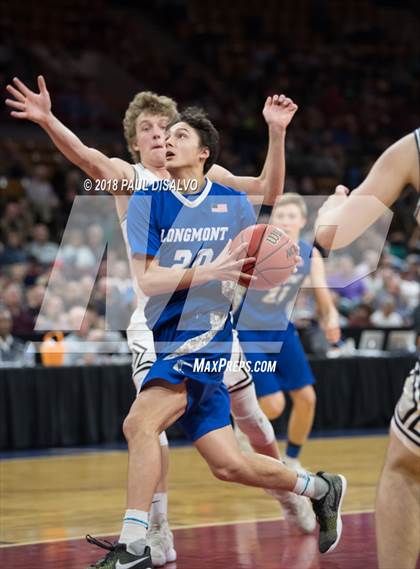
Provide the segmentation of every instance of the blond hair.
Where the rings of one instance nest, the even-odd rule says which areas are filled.
[[[276,202],[275,207],[276,208],[288,205],[296,205],[299,209],[303,217],[306,218],[307,216],[307,207],[304,198],[299,194],[292,192],[288,192],[278,198]]]
[[[152,115],[165,115],[171,123],[178,116],[177,105],[175,101],[168,97],[158,95],[150,91],[144,91],[136,94],[127,109],[123,121],[124,135],[126,140],[128,149],[135,163],[139,162],[141,158],[139,151],[133,149],[136,139],[136,121],[141,112],[146,112]]]

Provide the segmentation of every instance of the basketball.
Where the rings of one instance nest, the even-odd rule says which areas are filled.
[[[241,243],[248,242],[249,244],[246,254],[247,257],[256,257],[256,263],[248,263],[243,266],[242,272],[256,276],[257,280],[249,284],[240,279],[239,284],[258,290],[267,290],[285,282],[293,271],[295,267],[299,250],[297,246],[288,236],[284,231],[274,225],[266,224],[258,224],[247,228],[240,232],[232,242],[232,249],[238,247]]]

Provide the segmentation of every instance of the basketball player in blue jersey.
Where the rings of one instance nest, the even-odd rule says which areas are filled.
[[[142,187],[160,179],[167,179],[170,175],[165,166],[165,127],[177,114],[176,103],[171,99],[148,92],[138,93],[130,103],[124,119],[124,132],[134,165],[119,159],[109,158],[95,149],[87,146],[52,114],[50,97],[44,80],[41,75],[38,79],[39,93],[32,91],[17,78],[6,88],[15,99],[6,102],[13,109],[12,114],[15,118],[31,120],[43,128],[57,147],[67,158],[91,177],[101,179],[126,180]],[[213,165],[208,173],[209,178],[253,194],[264,195],[264,203],[273,203],[275,196],[282,191],[284,179],[284,144],[285,130],[298,107],[284,95],[268,97],[262,113],[269,128],[269,147],[263,171],[259,177],[237,177],[218,165]],[[162,455],[162,476],[153,498],[148,539],[148,544],[152,545],[153,562],[157,567],[176,559],[176,554],[167,519],[167,488],[168,450],[165,432],[160,435]],[[260,452],[279,457],[272,426],[259,409],[253,385],[244,386],[242,376],[232,378],[232,410],[234,414],[246,415],[241,425],[253,434],[253,439],[259,443]],[[145,297],[139,288],[135,287],[139,305],[132,316],[127,333],[128,344],[133,354],[133,379],[138,389],[155,358],[152,335],[145,323],[144,307]],[[297,522],[301,519],[303,498],[285,492],[281,499],[283,506]],[[113,194],[124,237],[127,241],[126,220],[129,195],[119,190]],[[306,531],[310,531],[313,526],[309,528],[306,523]],[[270,444],[274,449],[267,449]]]
[[[292,400],[292,409],[288,427],[288,438],[285,461],[289,467],[300,469],[299,455],[312,427],[315,411],[316,397],[313,385],[315,380],[307,359],[297,331],[291,321],[293,308],[300,289],[306,281],[313,287],[321,325],[329,342],[336,343],[340,339],[339,317],[326,282],[323,262],[319,251],[300,238],[301,231],[306,224],[307,210],[304,199],[297,193],[287,193],[280,197],[273,210],[270,222],[284,230],[293,241],[299,244],[300,254],[303,260],[296,273],[292,274],[285,283],[266,291],[248,290],[242,308],[235,315],[240,343],[247,345],[245,356],[253,365],[253,375],[261,408],[269,419],[274,420],[282,414],[285,406],[284,392],[288,392]],[[265,352],[268,359],[276,363],[275,371],[260,373],[256,364]],[[267,352],[271,344],[277,342],[280,347],[275,355]],[[256,352],[251,351],[253,346],[257,348]]]
[[[142,388],[124,423],[124,431],[129,447],[128,486],[128,506],[119,543],[110,547],[106,558],[93,567],[115,568],[126,565],[134,569],[148,569],[151,565],[150,551],[145,546],[147,519],[154,490],[160,473],[159,433],[179,419],[186,432],[218,478],[254,486],[290,491],[311,497],[317,508],[320,525],[320,548],[323,553],[336,547],[341,533],[340,507],[345,490],[345,479],[338,475],[314,475],[290,470],[280,462],[262,455],[241,453],[230,425],[228,395],[223,383],[222,355],[228,353],[231,336],[231,322],[228,314],[222,313],[226,306],[219,280],[238,280],[244,259],[237,260],[246,244],[231,252],[228,239],[245,224],[254,222],[252,211],[244,196],[229,188],[211,184],[205,177],[217,153],[217,130],[199,111],[189,111],[180,116],[180,120],[171,127],[167,143],[168,170],[176,181],[196,180],[199,191],[196,195],[179,195],[164,191],[150,197],[141,192],[130,200],[128,215],[128,234],[133,257],[133,267],[138,283],[151,298],[147,311],[149,321],[153,327],[158,358],[143,382]],[[150,219],[145,216],[144,199],[156,200],[163,211],[163,220],[157,217],[149,205]],[[179,211],[186,209],[186,220],[195,219],[193,226],[186,226],[178,219]],[[210,366],[203,371],[197,369],[195,364],[204,357]],[[235,212],[229,211],[229,197],[235,198]],[[178,326],[185,315],[186,327]],[[223,346],[215,351],[211,348],[219,343]],[[178,225],[174,228],[170,227],[171,220]]]
[[[405,381],[403,392],[396,406],[390,429],[389,442],[384,465],[378,487],[375,514],[379,569],[415,569],[420,548],[420,360]],[[338,186],[335,193],[326,200],[318,215],[316,238],[323,247],[335,249],[347,246],[380,217],[384,210],[393,204],[408,184],[420,192],[420,127],[392,145],[378,158],[365,180],[349,194],[349,190],[343,186]],[[420,225],[420,197],[415,215]]]

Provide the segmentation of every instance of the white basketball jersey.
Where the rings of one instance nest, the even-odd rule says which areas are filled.
[[[130,336],[142,336],[151,331],[147,327],[145,314],[144,310],[147,298],[138,285],[133,271],[131,253],[128,241],[127,230],[127,207],[124,211],[119,210],[121,228],[124,239],[126,245],[133,285],[137,300],[137,306],[131,317],[127,332],[130,332]],[[141,163],[133,165],[135,173],[134,187],[143,189],[159,179],[157,176],[143,166]]]

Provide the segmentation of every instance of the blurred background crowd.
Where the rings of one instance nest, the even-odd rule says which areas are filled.
[[[56,115],[86,142],[110,155],[130,160],[122,135],[122,119],[128,103],[137,91],[148,89],[174,97],[182,107],[194,103],[204,107],[222,134],[222,152],[218,162],[238,174],[258,174],[264,161],[267,135],[261,112],[267,94],[286,92],[300,107],[288,131],[286,191],[295,191],[307,196],[330,193],[339,182],[352,188],[359,184],[378,155],[395,140],[420,125],[420,94],[419,21],[415,1],[367,0],[342,2],[331,0],[274,0],[222,3],[187,0],[155,0],[139,8],[135,1],[73,0],[58,3],[46,0],[40,3],[2,3],[0,10],[0,92],[16,75],[34,88],[37,73],[45,75]],[[124,354],[123,330],[136,303],[126,256],[122,242],[109,254],[107,272],[103,244],[116,230],[111,198],[89,218],[73,225],[61,251],[59,267],[54,261],[76,196],[83,196],[83,174],[65,160],[36,126],[11,119],[5,106],[0,104],[0,360],[21,358],[25,341],[41,338],[34,328],[53,264],[61,280],[62,294],[51,294],[43,310],[42,329],[75,330],[82,319],[82,327],[66,337],[69,342],[78,338],[115,342],[110,352]],[[366,274],[377,260],[368,243],[356,257],[341,256],[328,276],[344,330],[356,328],[410,328],[420,331],[420,232],[413,215],[418,194],[408,187],[395,205],[393,220],[377,270],[346,288],[339,287],[344,279]],[[296,306],[296,318],[303,326],[314,320],[315,310],[304,290]],[[101,354],[69,358],[67,363],[95,363],[111,357]],[[89,310],[81,316],[80,305],[89,294]]]

